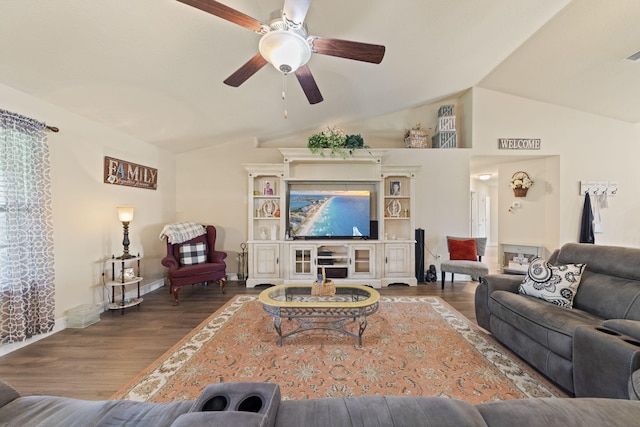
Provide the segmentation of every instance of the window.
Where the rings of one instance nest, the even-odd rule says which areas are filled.
[[[54,286],[53,231],[51,219],[51,204],[48,147],[44,123],[0,109],[0,343],[9,343],[22,341],[34,335],[51,331],[54,325]]]

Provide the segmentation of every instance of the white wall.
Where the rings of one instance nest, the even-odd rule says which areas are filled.
[[[60,133],[48,133],[50,149],[54,227],[56,319],[63,317],[67,309],[83,304],[103,302],[106,293],[102,285],[102,268],[105,258],[122,253],[122,224],[117,220],[116,205],[135,205],[134,218],[130,226],[130,253],[139,253],[145,257],[142,262],[143,285],[163,280],[165,269],[159,264],[166,251],[158,236],[165,223],[172,222],[175,216],[175,155],[80,117],[4,85],[0,85],[1,108],[39,120],[60,128]],[[103,163],[106,155],[158,169],[158,188],[156,191],[103,184]]]
[[[553,199],[557,193],[548,189],[557,185],[547,180],[548,173],[546,159],[537,159],[500,164],[499,169],[498,185],[499,191],[499,199],[498,203],[499,221],[498,239],[500,243],[535,245],[540,245],[553,250],[557,247],[557,237],[548,243],[547,227],[548,211],[552,220],[558,222],[558,212],[551,210],[552,202],[548,199]],[[529,174],[534,183],[528,190],[526,197],[516,197],[510,187],[510,182],[513,174],[522,170]],[[519,207],[513,207],[514,202],[519,203]]]
[[[401,149],[399,150],[390,150],[383,160],[386,164],[409,165],[420,165],[421,169],[415,178],[416,192],[416,228],[423,228],[425,232],[425,242],[430,251],[447,259],[448,255],[446,240],[446,235],[468,235],[470,218],[469,201],[470,186],[469,181],[469,150],[433,149]],[[424,264],[440,264],[427,252]]]
[[[618,196],[609,199],[609,208],[603,211],[604,232],[596,235],[596,244],[607,244],[623,246],[640,247],[640,224],[637,219],[640,213],[640,199],[634,195],[634,186],[639,182],[640,170],[636,165],[640,152],[640,128],[636,125],[488,90],[474,88],[473,127],[474,131],[473,150],[475,155],[518,155],[527,154],[559,157],[547,159],[545,176],[532,175],[532,180],[544,181],[547,195],[557,193],[557,201],[547,201],[546,215],[545,240],[550,249],[568,242],[578,242],[580,220],[584,198],[578,194],[580,180],[617,181],[619,186]],[[527,153],[522,151],[511,153],[497,149],[497,139],[506,137],[542,138],[542,149]],[[554,225],[551,216],[558,211],[558,223]],[[534,185],[533,190],[535,195],[541,188]],[[500,235],[500,239],[517,237]],[[509,190],[500,185],[500,192]],[[505,213],[500,210],[501,219]]]

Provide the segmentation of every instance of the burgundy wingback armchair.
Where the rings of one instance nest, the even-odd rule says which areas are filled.
[[[216,281],[220,286],[222,293],[226,293],[224,288],[226,283],[226,265],[224,260],[227,256],[226,252],[219,251],[215,251],[216,229],[213,225],[207,225],[205,234],[178,244],[172,244],[167,241],[167,256],[162,259],[162,265],[169,268],[168,275],[170,286],[170,293],[175,297],[175,306],[179,303],[178,291],[181,287],[198,283]],[[190,265],[181,265],[181,259],[180,246],[188,244],[195,244],[198,243],[205,243],[206,261],[204,262]]]

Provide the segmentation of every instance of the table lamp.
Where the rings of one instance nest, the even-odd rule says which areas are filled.
[[[116,259],[128,259],[136,257],[130,254],[129,253],[129,243],[130,245],[129,236],[129,224],[133,218],[134,206],[117,206],[118,218],[122,222],[123,226],[123,231],[124,235],[122,245],[123,243],[123,255],[122,255]]]

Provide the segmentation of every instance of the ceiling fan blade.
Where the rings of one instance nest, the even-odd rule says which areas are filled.
[[[310,104],[316,104],[323,101],[323,98],[315,81],[309,67],[305,64],[296,70],[295,74]]]
[[[267,62],[260,53],[258,53],[248,61],[226,79],[225,78],[224,83],[230,86],[238,87],[259,70],[265,65],[267,64]]]
[[[258,32],[262,31],[263,24],[259,21],[247,15],[214,0],[178,0],[178,1],[214,15],[246,28],[253,31]]]
[[[321,54],[339,57],[378,64],[382,61],[385,53],[385,46],[337,39],[325,37],[310,37],[310,43],[313,52]]]
[[[285,0],[282,12],[283,18],[290,28],[300,28],[303,23],[309,8],[311,0]]]

